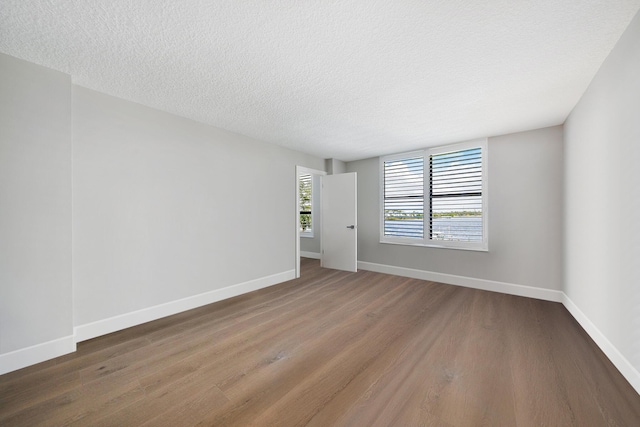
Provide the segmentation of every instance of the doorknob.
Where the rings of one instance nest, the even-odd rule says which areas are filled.
[[[349,225],[351,226],[347,226],[346,228],[351,229],[355,229],[355,225]]]

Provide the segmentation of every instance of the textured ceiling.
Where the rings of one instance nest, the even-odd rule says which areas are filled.
[[[0,6],[0,52],[71,74],[73,83],[262,140],[324,157],[347,161],[451,142],[559,124],[563,122],[638,9],[640,0],[490,0],[478,1],[445,0],[353,1],[247,0],[104,0],[48,1],[2,0]]]

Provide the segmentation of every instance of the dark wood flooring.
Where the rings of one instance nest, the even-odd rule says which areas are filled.
[[[130,426],[147,425],[170,426],[549,426],[640,426],[640,398],[561,304],[363,271],[350,273],[321,269],[317,260],[302,259],[302,278],[78,344],[78,352],[0,377],[0,426]]]

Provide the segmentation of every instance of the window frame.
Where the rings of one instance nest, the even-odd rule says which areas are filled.
[[[388,155],[379,157],[379,233],[380,243],[439,248],[478,251],[488,251],[488,214],[489,210],[488,201],[488,143],[487,138],[483,138],[464,142],[434,147],[402,153]],[[482,241],[474,242],[435,240],[431,239],[429,233],[431,205],[431,197],[429,173],[429,162],[430,156],[452,152],[466,150],[473,148],[481,148],[482,188]],[[395,161],[422,156],[423,162],[423,238],[414,237],[386,236],[385,231],[385,162]]]

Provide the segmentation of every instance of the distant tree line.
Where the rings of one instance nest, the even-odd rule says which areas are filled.
[[[411,211],[412,212],[395,209],[397,210],[385,210],[385,220],[389,220],[393,221],[398,220],[415,220],[424,218],[423,212]],[[432,215],[433,218],[462,217],[477,217],[483,214],[479,211],[473,211],[464,210],[460,211],[440,212],[434,212]]]

